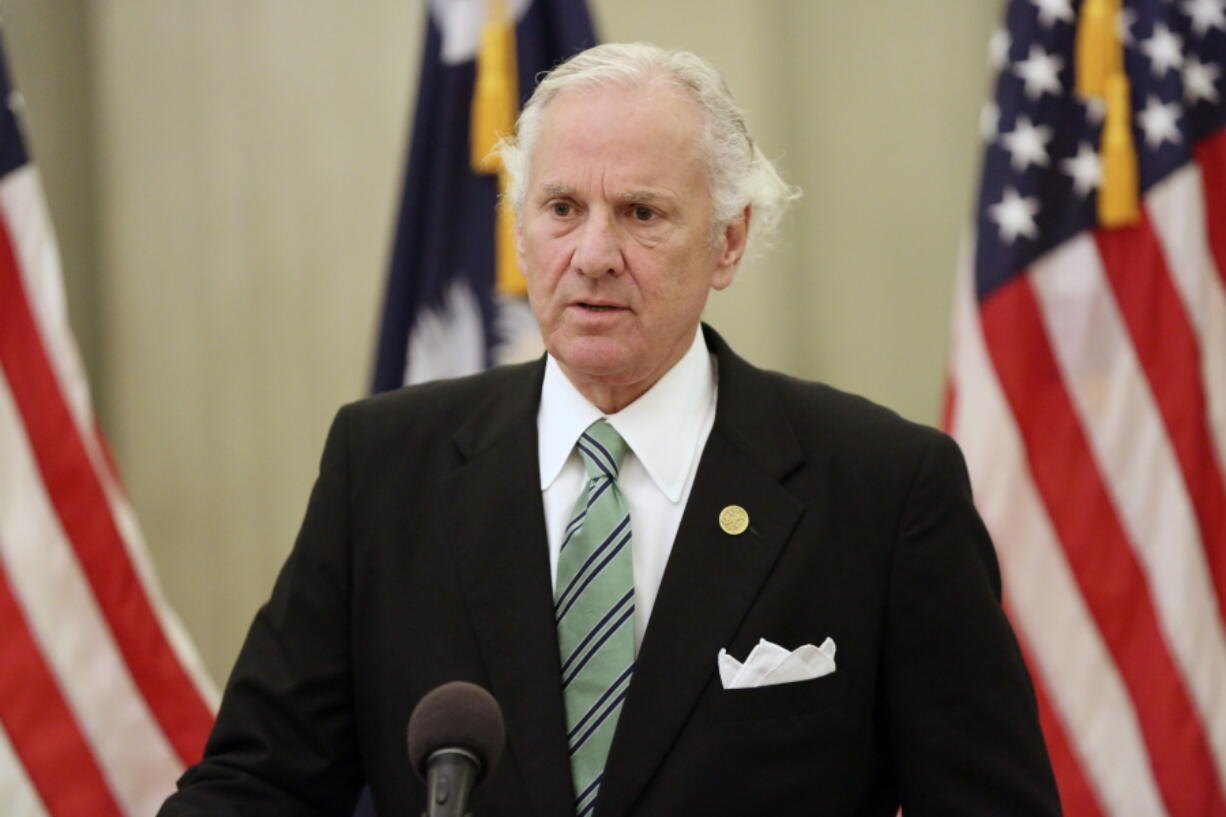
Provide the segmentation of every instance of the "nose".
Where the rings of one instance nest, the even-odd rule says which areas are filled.
[[[574,267],[583,276],[597,278],[606,275],[619,275],[624,269],[624,260],[616,225],[609,215],[598,211],[590,213],[579,229],[572,259]]]

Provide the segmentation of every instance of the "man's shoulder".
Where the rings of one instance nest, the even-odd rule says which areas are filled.
[[[363,398],[343,406],[340,412],[348,426],[361,432],[383,438],[400,436],[404,433],[446,434],[459,427],[476,411],[502,402],[521,411],[529,409],[539,391],[539,382],[544,369],[541,360],[527,363],[500,366],[467,376],[437,380],[407,386]]]
[[[877,453],[892,458],[908,450],[923,450],[946,435],[934,428],[906,419],[893,410],[862,396],[845,391],[828,384],[758,367],[737,356],[719,334],[707,327],[707,342],[719,361],[720,401],[732,423],[748,430],[767,423],[787,426],[803,448],[810,450],[819,447],[827,451],[844,450],[851,456],[868,456]]]
[[[825,384],[770,371],[751,368],[735,379],[736,387],[723,391],[724,380],[721,373],[720,409],[727,403],[736,416],[724,425],[725,434],[748,456],[768,465],[786,463],[791,487],[801,496],[826,495],[833,490],[848,506],[885,508],[912,495],[912,489],[922,473],[939,474],[943,484],[964,485],[966,467],[956,442],[939,430],[907,419],[892,410],[866,398]],[[746,411],[745,401],[757,404]]]
[[[790,425],[803,445],[819,443],[824,446],[844,447],[862,453],[877,450],[897,450],[901,447],[926,447],[945,435],[933,427],[907,419],[893,410],[859,394],[848,392],[823,382],[804,379],[775,371],[754,368],[751,378],[758,379],[763,399],[769,399],[775,404],[777,417]]]
[[[820,418],[823,422],[875,430],[890,429],[920,433],[930,432],[934,429],[903,417],[894,410],[857,393],[851,392],[822,381],[807,379],[776,371],[758,369],[757,371],[766,381],[770,381],[777,397],[801,410],[800,418],[815,421]]]
[[[538,360],[525,363],[496,366],[471,375],[433,380],[427,382],[409,385],[359,399],[351,404],[353,411],[376,413],[397,413],[406,409],[436,407],[444,403],[449,404],[469,402],[530,381],[535,377],[539,379],[543,361]]]

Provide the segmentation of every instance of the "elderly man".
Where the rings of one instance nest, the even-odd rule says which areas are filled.
[[[480,683],[498,697],[507,719],[508,755],[474,798],[479,817],[590,815],[894,815],[901,804],[907,816],[1057,815],[1059,808],[1025,670],[999,602],[999,578],[990,540],[973,508],[963,463],[953,442],[854,396],[751,367],[699,320],[709,292],[731,284],[751,232],[767,232],[792,193],[753,144],[740,113],[713,67],[691,54],[608,44],[583,53],[549,73],[529,102],[505,158],[514,176],[520,261],[548,354],[542,361],[402,390],[345,407],[334,422],[301,534],[267,605],[259,612],[230,681],[205,760],[187,773],[163,815],[345,815],[367,780],[381,816],[419,813],[425,792],[408,768],[403,735],[409,712],[426,691],[455,678]]]

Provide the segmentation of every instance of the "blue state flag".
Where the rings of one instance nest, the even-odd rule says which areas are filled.
[[[537,75],[596,42],[591,19],[583,0],[430,0],[419,90],[399,218],[387,284],[373,382],[375,392],[411,383],[472,373],[494,364],[540,355],[540,339],[525,300],[522,276],[515,269],[509,212],[499,212],[498,195],[505,182],[497,157],[489,154],[498,137],[509,134],[522,103],[532,93]]]

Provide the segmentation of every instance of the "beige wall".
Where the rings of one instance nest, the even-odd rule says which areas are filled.
[[[68,267],[69,292],[104,423],[168,592],[219,680],[226,674],[247,624],[292,541],[329,419],[338,404],[365,391],[421,39],[422,3],[408,0],[112,0],[0,1],[13,69],[28,98],[31,141],[43,168]],[[977,0],[592,0],[604,39],[644,39],[697,51],[718,63],[750,115],[759,141],[805,191],[775,252],[746,268],[731,290],[713,300],[708,317],[756,362],[857,390],[924,422],[936,420],[955,256],[978,165],[977,111],[987,89],[986,44],[1001,4]]]

